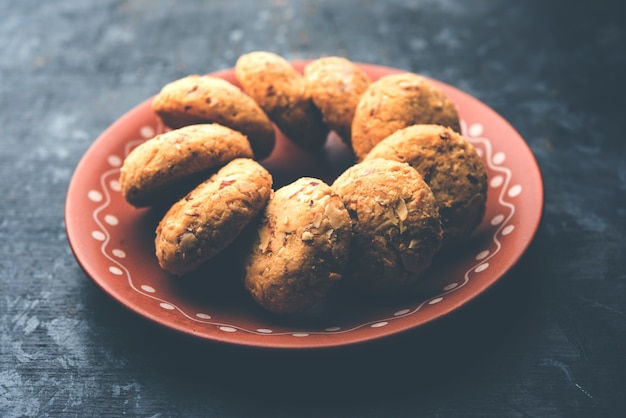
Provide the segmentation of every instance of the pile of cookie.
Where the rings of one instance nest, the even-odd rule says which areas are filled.
[[[486,208],[487,180],[485,166],[474,148],[461,134],[456,105],[431,81],[414,73],[391,74],[372,81],[360,67],[343,57],[324,57],[310,62],[300,74],[287,60],[270,52],[254,52],[240,56],[234,70],[240,88],[225,80],[209,75],[191,75],[164,86],[151,103],[155,114],[170,130],[144,142],[129,153],[121,169],[120,184],[124,198],[136,207],[158,205],[179,194],[156,228],[155,249],[160,267],[177,276],[194,271],[251,231],[243,256],[245,287],[256,302],[269,311],[288,314],[305,311],[321,300],[338,281],[359,292],[384,295],[398,293],[420,281],[437,253],[463,243],[481,222]],[[271,175],[261,163],[275,147],[275,126],[295,144],[313,152],[322,148],[331,129],[354,151],[355,162],[330,185],[317,178],[303,177],[274,191]]]

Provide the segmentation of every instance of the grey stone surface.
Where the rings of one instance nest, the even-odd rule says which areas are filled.
[[[626,106],[626,18],[620,1],[521,0],[513,2],[483,0],[301,1],[278,0],[180,1],[159,0],[45,1],[0,1],[0,347],[0,417],[90,416],[203,417],[295,416],[354,417],[424,416],[429,417],[557,417],[622,416],[626,410],[623,392],[626,385],[626,253],[626,159],[623,123]],[[65,235],[63,213],[67,187],[78,161],[96,137],[123,113],[158,91],[163,84],[185,75],[231,67],[240,54],[254,50],[270,50],[292,59],[333,55],[420,72],[461,88],[494,108],[522,134],[535,154],[545,181],[545,211],[537,237],[516,269],[484,296],[450,317],[415,332],[373,344],[321,352],[277,352],[236,348],[194,340],[157,327],[119,306],[92,283],[75,262]]]

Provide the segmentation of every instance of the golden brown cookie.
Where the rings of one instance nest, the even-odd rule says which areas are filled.
[[[125,159],[120,174],[121,191],[126,200],[133,205],[138,207],[164,203],[163,200],[178,189],[191,178],[204,175],[238,157],[253,158],[253,153],[247,138],[241,133],[217,124],[198,124],[184,127],[158,135],[134,148]]]
[[[305,77],[308,89],[315,104],[322,114],[324,122],[342,138],[346,143],[350,143],[352,122],[355,110],[363,93],[365,92],[371,81],[368,75],[356,65],[347,59],[340,57],[323,57],[308,64],[305,68]]]
[[[206,123],[217,123],[241,132],[249,138],[256,159],[261,160],[270,155],[275,143],[275,131],[272,123],[256,102],[237,87],[224,79],[207,75],[190,75],[165,85],[162,89],[154,98],[152,102],[152,109],[167,127],[174,129],[193,124]]]
[[[350,286],[363,292],[380,295],[402,291],[418,281],[430,265],[433,257],[439,249],[442,241],[442,232],[438,208],[432,192],[419,173],[408,164],[384,159],[371,159],[352,166],[339,176],[331,187],[341,198],[350,215],[352,222],[352,237],[350,257],[345,273],[344,282]]]
[[[403,73],[384,76],[371,84],[363,95],[356,109],[352,126],[352,145],[355,153],[360,161],[380,141],[400,129],[416,124],[437,124],[450,127],[460,133],[460,123],[455,104],[431,81],[421,76],[411,73]]]
[[[272,182],[271,175],[258,163],[251,159],[235,159],[224,166],[215,174],[192,190],[189,194],[173,205],[160,222],[156,230],[155,246],[157,258],[162,268],[176,275],[181,275],[193,271],[227,247],[265,206],[271,194]]]
[[[366,157],[365,161],[378,158],[384,158],[408,163],[418,171],[430,187],[438,204],[444,233],[443,247],[450,248],[466,240],[481,222],[485,212],[487,195],[487,176],[484,164],[474,147],[460,134],[447,127],[435,125],[415,125],[397,131],[376,145]]]
[[[330,288],[342,277],[342,273],[348,258],[351,233],[350,218],[340,198],[321,180],[305,177],[277,190],[266,207],[259,225],[257,238],[245,261],[245,285],[255,301],[267,310],[278,313],[294,313],[306,311],[326,295]]]
[[[306,87],[304,76],[294,69],[290,63],[278,55],[267,52],[253,52],[241,56],[237,61],[235,67],[235,74],[244,91],[255,100],[282,132],[286,136],[296,144],[307,150],[318,150],[324,145],[328,132],[328,128],[323,122],[320,111],[316,108]]]

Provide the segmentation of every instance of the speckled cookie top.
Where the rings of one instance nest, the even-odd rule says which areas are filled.
[[[372,159],[352,166],[339,176],[331,187],[340,196],[351,217],[353,234],[351,255],[346,274],[350,284],[361,290],[371,293],[385,293],[398,291],[417,281],[430,265],[432,258],[441,246],[442,234],[439,212],[432,192],[419,173],[407,164],[383,159]]]
[[[351,236],[351,223],[350,218],[341,200],[326,183],[316,178],[304,177],[277,190],[266,207],[257,230],[257,238],[246,260],[245,286],[256,301],[271,312],[291,313],[304,311],[320,300],[341,277],[348,258]]]
[[[224,249],[249,225],[241,239],[251,244],[244,255],[245,287],[256,302],[271,312],[296,313],[312,307],[339,279],[358,291],[376,294],[397,293],[420,281],[447,236],[467,237],[484,213],[484,195],[464,185],[455,176],[483,186],[482,167],[468,166],[476,156],[454,129],[460,129],[455,106],[430,80],[413,73],[391,74],[372,82],[363,70],[343,57],[323,57],[298,68],[274,53],[259,51],[240,55],[233,72],[242,89],[224,80],[210,76],[190,75],[165,86],[152,102],[152,110],[169,126],[186,125],[150,140],[128,156],[122,171],[122,188],[129,202],[144,204],[181,178],[226,166],[207,180],[195,179],[199,185],[170,208],[157,228],[156,251],[161,267],[174,274],[187,274]],[[356,154],[356,164],[346,169],[331,186],[314,177],[302,177],[273,192],[270,174],[253,159],[262,159],[253,138],[273,123],[293,143],[319,156],[329,130],[333,129]],[[417,145],[410,137],[419,125],[432,142]],[[193,124],[204,119],[224,121],[229,127],[217,124]],[[248,166],[247,173],[227,171],[240,166]],[[417,164],[417,151],[429,157]],[[458,199],[450,205],[446,193]],[[436,199],[433,188],[439,191],[440,203]]]
[[[305,68],[305,76],[307,87],[316,106],[320,109],[325,123],[341,137],[345,142],[349,143],[351,139],[351,127],[355,110],[361,97],[371,82],[369,76],[355,64],[343,57],[323,57],[309,63]]]
[[[435,125],[416,125],[399,130],[386,138],[374,147],[364,161],[380,158],[384,158],[408,163],[420,173],[432,190],[438,204],[444,230],[444,246],[449,247],[464,241],[480,223],[485,212],[487,193],[487,175],[483,162],[473,146],[460,134],[447,127]]]
[[[120,184],[122,193],[128,202],[136,206],[145,206],[158,203],[169,193],[169,189],[178,185],[189,177],[218,168],[234,158],[252,158],[253,154],[250,144],[246,137],[241,133],[217,124],[201,124],[188,126],[155,136],[133,149],[125,159],[120,171]]]
[[[450,127],[456,131],[460,132],[460,124],[455,104],[445,95],[441,89],[425,77],[412,73],[404,73],[384,76],[371,84],[362,96],[355,111],[352,127],[352,146],[357,157],[362,160],[373,147],[383,139],[398,130],[416,124],[438,124]]]
[[[173,205],[160,222],[156,230],[155,244],[157,257],[161,266],[172,273],[179,275],[195,270],[202,263],[210,259],[230,244],[265,206],[271,195],[272,181],[271,175],[258,163],[250,159],[235,159],[227,164],[215,174],[199,185],[186,196]]]
[[[284,134],[293,142],[306,150],[317,150],[324,145],[328,132],[328,126],[323,122],[321,113],[313,102],[304,77],[286,60],[280,56],[270,52],[258,51],[240,56],[235,65],[235,74],[244,91],[255,100]]]
[[[152,109],[165,125],[174,129],[193,124],[214,122],[241,132],[248,137],[257,159],[263,159],[271,153],[275,143],[275,133],[273,125],[267,116],[257,103],[237,87],[224,79],[207,75],[190,75],[165,85],[162,89],[152,100]]]

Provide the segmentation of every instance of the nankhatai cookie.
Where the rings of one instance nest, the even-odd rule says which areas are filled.
[[[328,128],[323,122],[320,111],[316,108],[307,89],[307,84],[304,77],[285,59],[275,54],[267,52],[253,52],[241,56],[237,61],[235,67],[235,74],[244,91],[255,100],[282,132],[292,141],[301,147],[308,150],[318,150],[324,145],[328,132]]]
[[[269,202],[260,220],[256,239],[245,261],[245,286],[255,301],[267,310],[278,313],[296,313],[305,311],[322,299],[340,278],[348,259],[351,236],[351,225],[350,218],[340,198],[320,179],[304,177],[277,190]]]
[[[408,163],[420,173],[433,192],[438,205],[444,233],[443,247],[450,248],[466,240],[481,222],[485,213],[488,187],[486,170],[483,162],[473,145],[460,134],[449,128],[437,125],[415,125],[397,131],[377,144],[366,157],[365,161],[378,158],[384,158]]]
[[[156,230],[155,246],[157,259],[162,268],[176,275],[181,275],[195,270],[203,263],[211,259],[234,241],[241,232],[264,208],[272,192],[272,177],[260,164],[251,159],[234,159],[172,206],[162,219]]]
[[[361,97],[371,82],[369,76],[355,64],[343,57],[324,57],[313,61],[306,66],[304,71],[307,87],[315,104],[322,114],[324,122],[342,138],[344,142],[350,143],[352,122],[355,110]]]
[[[152,101],[152,109],[165,125],[173,129],[193,124],[204,123],[217,123],[241,132],[249,138],[256,159],[260,160],[270,155],[275,143],[275,132],[273,124],[256,102],[237,87],[224,79],[208,75],[190,75],[165,85]]]
[[[217,124],[199,124],[184,127],[155,136],[133,149],[125,159],[121,168],[119,180],[122,194],[129,203],[138,207],[162,203],[166,197],[177,191],[187,180],[214,170],[236,158],[253,158],[253,153],[249,141],[242,133]]]
[[[419,281],[440,247],[442,240],[442,230],[438,208],[432,192],[419,173],[408,164],[384,159],[373,159],[352,165],[338,177],[331,187],[341,198],[350,215],[352,222],[352,238],[350,255],[343,282],[352,287],[366,293],[381,294],[396,293]]]
[[[416,124],[436,124],[450,127],[460,133],[460,122],[455,104],[446,96],[442,90],[431,81],[421,76],[411,73],[387,75],[373,82],[362,96],[356,108],[352,126],[352,147],[358,159],[362,160],[369,151],[380,141],[400,129]]]

